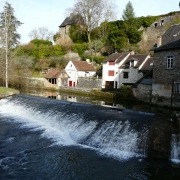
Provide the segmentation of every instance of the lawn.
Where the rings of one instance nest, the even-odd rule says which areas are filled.
[[[19,92],[17,90],[10,88],[0,87],[0,96],[9,95],[13,94],[17,94]]]

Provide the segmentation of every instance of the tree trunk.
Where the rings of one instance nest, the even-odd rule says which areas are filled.
[[[88,42],[91,43],[91,38],[89,30],[87,33],[88,38]]]

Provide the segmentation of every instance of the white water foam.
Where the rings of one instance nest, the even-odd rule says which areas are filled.
[[[79,145],[88,148],[95,149],[101,154],[120,159],[128,159],[135,156],[145,155],[143,154],[139,154],[139,150],[138,148],[141,141],[139,137],[138,132],[131,129],[130,124],[128,121],[122,123],[121,121],[112,121],[105,122],[99,127],[97,127],[97,122],[89,120],[85,122],[83,118],[76,114],[72,113],[68,115],[62,112],[58,112],[54,113],[53,111],[47,109],[47,112],[43,113],[34,108],[22,106],[23,105],[15,103],[12,101],[4,100],[0,100],[0,114],[6,117],[11,117],[10,120],[14,122],[14,121],[22,124],[21,127],[27,127],[32,129],[35,131],[42,131],[42,136],[51,139],[55,144],[62,145]],[[86,139],[85,144],[78,144],[82,141]]]
[[[99,152],[108,156],[109,156],[123,160],[123,159],[127,159],[131,157],[136,157],[143,156],[146,154],[138,154],[139,150],[138,148],[140,140],[138,136],[138,132],[135,131],[130,128],[130,124],[128,121],[124,122],[120,122],[116,121],[117,122],[108,122],[104,124],[101,128],[94,133],[89,142],[90,147],[91,146],[96,146],[99,148]]]
[[[68,115],[67,114],[64,118],[62,113],[57,113],[59,114],[51,116],[52,112],[48,111],[47,112],[43,114],[39,111],[36,111],[30,108],[26,109],[26,108],[20,105],[17,105],[12,102],[9,102],[4,104],[4,102],[8,102],[6,101],[0,101],[0,114],[4,116],[11,117],[13,118],[13,121],[17,122],[22,123],[21,127],[27,127],[33,129],[34,131],[38,131],[43,130],[42,135],[42,136],[53,140],[55,144],[64,145],[71,145],[78,144],[76,143],[87,135],[90,134],[96,125],[96,123],[95,122],[91,122],[83,123],[83,119],[74,114]],[[75,119],[77,121],[70,121],[71,119]]]
[[[176,164],[180,164],[180,134],[172,134],[171,150],[171,161]]]

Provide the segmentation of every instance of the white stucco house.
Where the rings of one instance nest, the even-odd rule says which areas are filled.
[[[145,73],[147,73],[152,65],[152,57],[151,59],[149,55],[135,55],[134,52],[125,52],[121,53],[114,53],[109,56],[108,57],[103,63],[102,80],[102,88],[105,89],[117,89],[119,88],[123,85],[133,85],[137,81],[144,76]]]
[[[130,55],[130,53],[122,52],[124,53],[114,53],[107,57],[107,59],[103,62],[102,73],[102,88],[105,89],[118,89],[116,88],[120,87],[119,80],[119,68],[123,63]]]
[[[127,85],[132,85],[138,81],[139,79],[143,77],[145,73],[149,70],[149,67],[152,62],[149,60],[152,60],[149,55],[130,55],[125,61],[119,68],[119,81],[120,87],[122,84]]]
[[[72,60],[70,61],[69,61],[65,68],[65,70],[69,77],[68,80],[68,86],[70,87],[74,87],[76,86],[78,82],[78,78],[85,77],[92,77],[96,75],[96,71],[92,65],[92,64],[89,63],[85,61],[76,60]]]

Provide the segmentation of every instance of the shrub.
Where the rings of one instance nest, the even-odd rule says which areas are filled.
[[[82,43],[84,44],[75,43],[77,44],[73,44],[72,49],[73,51],[77,53],[81,56],[83,55],[84,51],[88,49],[88,47],[87,43]]]

